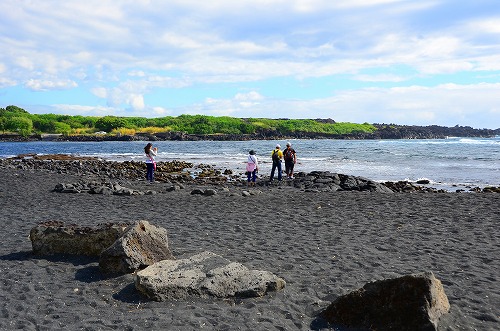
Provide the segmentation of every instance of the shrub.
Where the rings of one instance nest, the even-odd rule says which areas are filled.
[[[26,117],[10,117],[12,118],[8,118],[5,122],[5,129],[10,131],[17,132],[24,137],[25,137],[29,136],[32,132],[33,128],[33,125],[32,120]]]
[[[135,135],[136,131],[135,129],[127,128],[119,128],[117,129],[116,129],[111,132],[112,134],[125,135]]]
[[[70,125],[62,122],[55,122],[54,125],[54,129],[55,133],[66,135],[68,135],[71,133],[71,129],[72,130]]]

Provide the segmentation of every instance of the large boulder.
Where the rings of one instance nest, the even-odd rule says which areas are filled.
[[[450,308],[448,300],[441,283],[431,272],[426,272],[393,279],[389,279],[368,283],[362,288],[340,297],[327,307],[320,315],[333,325],[364,330],[396,330],[400,331],[437,330],[437,326],[440,316],[448,312]]]
[[[101,253],[99,262],[99,266],[102,271],[109,273],[130,273],[144,268],[156,262],[167,259],[175,259],[168,246],[167,232],[166,229],[153,226],[148,222],[143,220],[129,226],[125,231],[122,236],[115,241],[112,245]]]
[[[284,288],[285,284],[284,280],[267,271],[251,270],[239,263],[232,262],[216,254],[209,252],[203,252],[186,259],[172,260],[166,260],[156,263],[137,273],[135,283],[136,288],[142,293],[153,300],[160,301],[185,298],[191,296],[224,298],[229,297],[261,297],[269,291],[276,291]]]
[[[124,232],[128,224],[123,223],[119,224],[115,223],[101,224],[96,227],[84,227],[72,224],[66,226],[64,222],[56,221],[49,221],[40,223],[31,229],[29,237],[32,243],[33,252],[38,255],[64,254],[68,254],[92,256],[99,256],[103,251],[114,243]]]

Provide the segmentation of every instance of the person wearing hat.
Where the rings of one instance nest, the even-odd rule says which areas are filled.
[[[294,166],[296,162],[296,154],[295,150],[291,147],[291,143],[287,141],[286,148],[283,152],[283,155],[285,163],[285,172],[287,176],[288,179],[293,179],[294,177],[293,176]]]
[[[278,180],[281,181],[282,179],[282,168],[281,161],[283,157],[283,153],[280,148],[281,148],[279,144],[277,144],[275,149],[273,150],[272,155],[272,162],[273,160],[272,168],[270,176],[270,181],[273,181],[276,168],[278,171]]]
[[[246,169],[247,179],[247,186],[255,186],[256,180],[256,175],[258,171],[258,163],[255,151],[254,150],[250,150],[249,152]]]

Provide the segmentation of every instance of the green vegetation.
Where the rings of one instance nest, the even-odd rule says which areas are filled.
[[[92,134],[99,131],[104,131],[109,134],[125,134],[166,132],[171,131],[192,134],[255,134],[273,131],[282,135],[297,133],[317,133],[332,134],[371,133],[377,129],[372,125],[367,123],[360,124],[350,123],[336,123],[329,121],[306,119],[290,119],[236,118],[224,116],[220,117],[201,115],[182,115],[175,117],[170,116],[155,118],[105,116],[101,117],[60,115],[52,114],[31,114],[23,109],[16,106],[9,106],[0,109],[0,129],[3,133],[10,132],[28,136],[34,133],[56,133],[66,135],[73,135]]]

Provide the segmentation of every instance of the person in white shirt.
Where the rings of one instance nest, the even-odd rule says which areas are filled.
[[[256,177],[258,170],[258,162],[255,151],[254,150],[250,150],[249,152],[246,169],[247,179],[247,185],[250,186],[255,186],[256,181]]]
[[[147,171],[146,178],[149,182],[153,183],[154,181],[154,172],[156,168],[156,163],[155,159],[154,159],[157,154],[157,148],[153,147],[152,143],[148,143],[145,147],[144,150],[146,155],[146,159]]]

